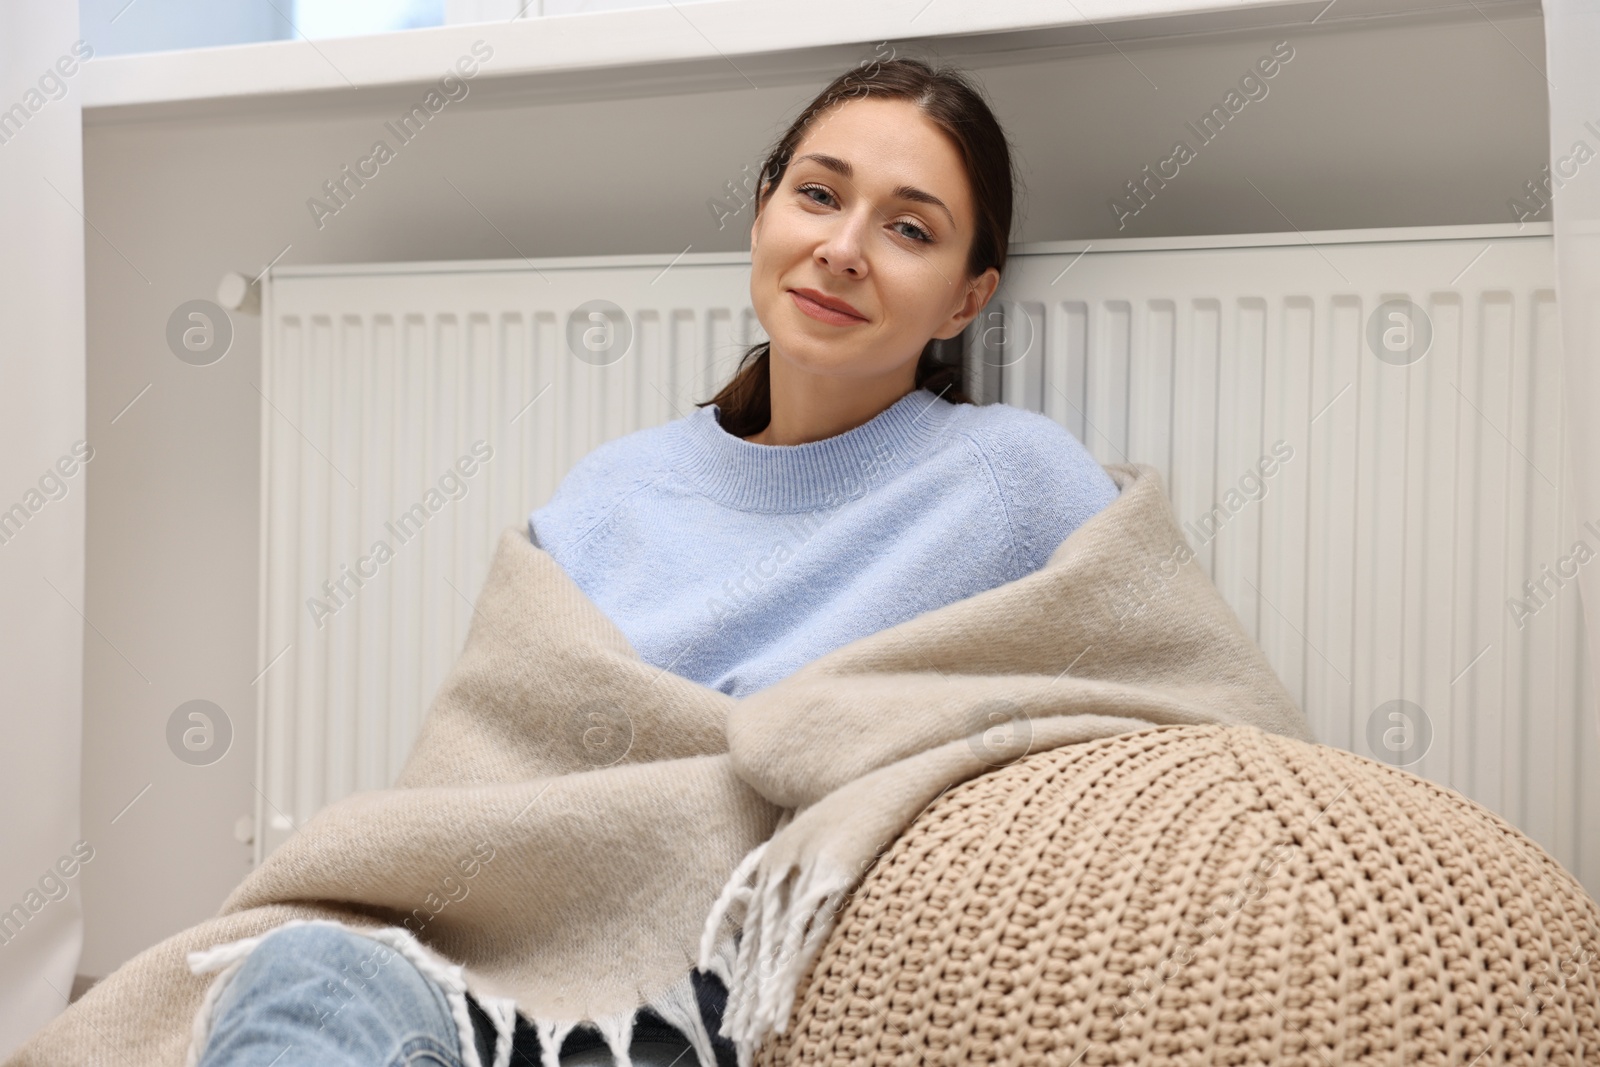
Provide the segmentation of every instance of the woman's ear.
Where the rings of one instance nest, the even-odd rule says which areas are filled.
[[[979,276],[968,283],[961,304],[940,329],[931,336],[942,339],[954,338],[982,311],[994,294],[1000,281],[999,271],[992,266]]]

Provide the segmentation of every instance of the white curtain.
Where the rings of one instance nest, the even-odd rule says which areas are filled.
[[[82,943],[81,881],[72,848],[82,837],[79,818],[84,592],[85,470],[75,461],[57,465],[80,441],[95,444],[85,426],[84,242],[81,117],[77,73],[78,5],[66,0],[0,0],[0,606],[0,867],[0,1059],[67,1005]]]
[[[1563,488],[1568,505],[1567,530],[1569,546],[1581,541],[1600,552],[1600,544],[1584,523],[1600,528],[1600,0],[1543,0],[1549,102],[1549,138],[1557,291],[1562,339],[1567,472]],[[1579,567],[1577,580],[1587,635],[1591,689],[1600,705],[1600,557]],[[1589,708],[1592,726],[1600,732],[1600,706]]]

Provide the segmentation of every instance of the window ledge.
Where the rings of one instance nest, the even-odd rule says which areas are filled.
[[[839,50],[870,63],[876,43],[942,38],[940,52],[949,59],[1022,52],[1037,60],[1054,51],[1107,50],[1114,42],[1279,26],[1303,28],[1398,16],[1483,17],[1482,11],[1538,14],[1538,0],[1294,0],[988,0],[978,5],[964,0],[814,0],[802,5],[780,0],[711,0],[672,6],[457,25],[314,41],[302,39],[95,58],[83,63],[81,88],[87,124],[198,114],[237,114],[243,110],[368,106],[439,80],[481,40],[493,54],[479,63],[471,85],[520,96],[627,96],[803,82],[839,69]],[[949,38],[962,39],[953,56]]]

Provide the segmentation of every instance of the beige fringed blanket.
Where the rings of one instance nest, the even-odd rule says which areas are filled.
[[[521,527],[502,534],[462,652],[436,697],[396,786],[341,799],[304,824],[230,895],[218,916],[165,939],[127,962],[27,1042],[7,1063],[20,1067],[109,1062],[177,1067],[194,1061],[209,1029],[210,1004],[261,934],[292,920],[339,919],[390,942],[442,982],[461,1026],[469,1026],[463,991],[469,988],[497,1021],[497,1065],[509,1059],[513,1005],[541,1029],[550,1067],[563,1036],[582,1020],[595,1024],[624,1067],[634,1010],[646,1004],[689,1034],[704,1067],[715,1063],[688,974],[696,964],[719,975],[731,990],[725,1026],[746,1066],[764,1034],[785,1024],[799,982],[845,896],[906,826],[945,789],[1032,751],[1167,723],[1235,723],[1309,740],[1308,724],[1191,555],[1152,467],[1111,466],[1121,496],[1068,537],[1039,571],[846,645],[742,701],[644,663],[617,629]],[[470,1041],[462,1049],[467,1067],[482,1067]]]

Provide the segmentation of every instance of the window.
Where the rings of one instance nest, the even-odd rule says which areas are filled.
[[[79,0],[80,34],[98,56],[167,51],[301,38],[313,40],[454,24],[585,13],[664,5],[670,0]]]

